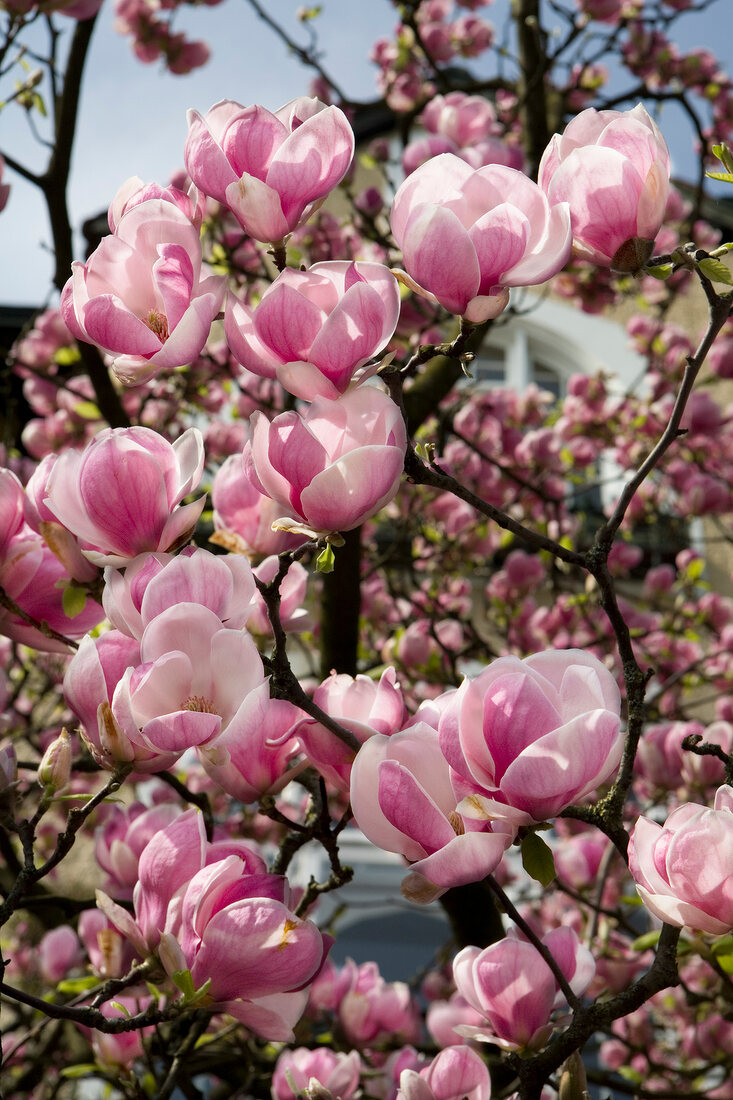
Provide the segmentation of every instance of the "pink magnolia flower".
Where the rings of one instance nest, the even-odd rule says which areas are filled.
[[[361,381],[367,372],[360,369],[387,344],[394,333],[400,310],[399,287],[392,273],[381,264],[360,262],[331,261],[315,264],[306,272],[286,268],[266,291],[256,308],[251,309],[234,298],[229,298],[225,322],[228,343],[234,355],[245,368],[256,374],[278,379],[288,391],[309,402],[316,396],[336,398],[345,391],[358,370]]]
[[[295,561],[290,564],[287,572],[280,584],[280,602],[279,613],[281,626],[286,633],[302,632],[312,628],[314,622],[304,604],[309,576],[308,572],[300,562]],[[267,612],[265,601],[260,592],[256,590],[254,608],[247,618],[247,628],[251,633],[259,635],[272,635],[272,627]],[[273,581],[280,568],[280,559],[275,555],[270,555],[252,570],[254,575],[262,584],[268,584]]]
[[[326,105],[314,98],[299,97],[273,113],[258,105],[246,107],[232,101],[220,101],[203,117],[195,110],[188,111],[189,130],[184,153],[186,168],[192,180],[206,194],[227,206],[248,234],[257,241],[278,243],[309,217],[344,176],[353,157],[354,135],[346,117],[338,107]]]
[[[265,496],[242,475],[242,463],[241,454],[233,455],[226,459],[215,475],[211,491],[211,495],[214,511],[215,542],[240,552],[269,556],[293,549],[303,544],[305,536],[272,530],[272,523],[283,514],[284,505]]]
[[[204,605],[196,603],[181,603],[170,607],[151,620],[140,639],[140,664],[126,669],[112,696],[111,713],[126,741],[154,752],[179,755],[188,748],[207,744],[229,727],[244,736],[250,719],[251,693],[265,682],[262,664],[252,638],[242,630],[225,627],[217,615]]]
[[[482,1014],[468,1004],[465,998],[455,991],[448,1000],[440,1000],[432,1002],[428,1008],[426,1016],[426,1026],[431,1037],[439,1047],[446,1047],[455,1043],[460,1036],[455,1028],[466,1025],[476,1027],[481,1025],[483,1018]]]
[[[303,713],[290,702],[270,698],[269,683],[265,681],[251,690],[247,696],[240,720],[225,727],[210,745],[199,748],[198,754],[205,771],[214,782],[235,799],[246,804],[257,802],[264,794],[274,794],[281,790],[307,765],[307,760],[290,767],[293,756],[298,752],[298,744],[293,736],[296,724]]]
[[[73,640],[81,637],[103,619],[103,610],[95,600],[87,598],[82,609],[72,617],[64,609],[64,590],[71,582],[71,577],[58,557],[41,537],[25,522],[24,511],[27,502],[20,480],[9,470],[0,468],[0,585],[21,610],[38,622],[46,622],[52,629]],[[39,650],[66,653],[68,649],[63,642],[46,636],[20,616],[5,608],[0,608],[0,633]]]
[[[333,672],[314,692],[313,701],[331,717],[353,733],[362,744],[376,733],[389,737],[401,727],[405,713],[405,706],[394,668],[388,667],[382,674],[378,682],[364,675],[351,676]],[[333,785],[342,790],[348,790],[354,753],[315,719],[304,717],[297,727],[296,733],[309,759]]]
[[[126,1075],[130,1073],[136,1061],[144,1056],[143,1038],[154,1032],[154,1026],[137,1030],[114,1033],[106,1033],[92,1028],[89,1035],[96,1063],[110,1074],[119,1074],[122,1070]],[[99,1007],[102,1014],[112,1020],[125,1016],[130,1017],[140,1014],[148,1008],[152,1000],[150,995],[135,996],[124,992],[112,1001],[106,1001]]]
[[[440,747],[455,773],[454,784],[457,794],[466,796],[458,809],[469,816],[504,817],[518,825],[554,816],[567,806],[584,797],[609,778],[617,768],[623,748],[623,735],[620,729],[620,692],[613,676],[598,659],[582,650],[549,650],[520,660],[512,656],[497,659],[473,680],[465,679],[440,718]]]
[[[716,793],[713,809],[693,803],[686,803],[673,810],[663,827],[641,816],[638,820],[631,836],[629,850],[629,866],[639,894],[647,908],[662,921],[679,927],[684,926],[715,935],[721,935],[733,929],[733,788],[724,784]]]
[[[201,814],[191,810],[154,835],[139,859],[139,880],[134,893],[134,917],[99,891],[97,904],[144,957],[155,951],[171,977],[188,970],[196,990],[209,983],[203,1003],[213,1010],[230,1013],[263,1038],[285,1042],[293,1040],[293,1028],[306,1006],[308,985],[321,967],[330,943],[312,922],[296,917],[290,907],[290,889],[284,876],[268,874],[263,860],[242,842],[207,843]]]
[[[283,1050],[276,1063],[272,1078],[271,1093],[273,1100],[293,1100],[300,1096],[313,1079],[322,1087],[340,1100],[350,1100],[360,1084],[361,1060],[358,1051],[336,1052],[326,1047],[321,1047],[314,1050],[302,1047],[291,1050]]]
[[[466,1037],[490,1042],[509,1050],[538,1050],[544,1046],[553,1028],[551,1017],[555,1008],[564,1003],[556,978],[535,947],[529,942],[510,935],[482,951],[476,947],[466,947],[454,958],[453,973],[458,991],[487,1021],[485,1026],[477,1028],[464,1025],[456,1029]],[[581,945],[575,932],[570,927],[560,927],[541,938],[575,994],[580,995],[587,988],[595,973],[595,964],[589,951]]]
[[[203,440],[197,428],[190,428],[171,444],[151,428],[134,427],[102,430],[82,452],[70,449],[60,455],[50,472],[45,502],[56,518],[78,538],[84,555],[96,565],[123,566],[143,551],[166,551],[182,544],[188,539],[205,505],[205,497],[183,506],[180,502],[198,486],[204,463]]]
[[[411,1069],[402,1070],[397,1100],[489,1100],[491,1093],[491,1085],[488,1068],[477,1052],[466,1046],[454,1045],[441,1050],[428,1066],[418,1072]]]
[[[402,183],[394,199],[391,217],[392,232],[402,251],[408,286],[471,322],[480,322],[499,315],[508,303],[508,287],[540,284],[561,270],[570,255],[572,235],[568,203],[550,203],[540,188],[520,172],[502,165],[490,165],[474,170],[460,158],[446,152],[422,165]]]
[[[552,203],[567,201],[572,211],[574,246],[580,256],[597,264],[628,272],[638,271],[650,257],[665,214],[669,188],[670,160],[667,146],[657,125],[639,103],[633,110],[627,112],[586,110],[575,117],[561,135],[556,134],[544,153],[539,170],[539,184]]]
[[[115,628],[133,638],[140,640],[146,627],[158,614],[177,604],[191,603],[207,607],[229,628],[238,629],[244,626],[256,605],[257,595],[253,573],[248,561],[240,555],[216,555],[201,548],[187,547],[179,554],[143,554],[132,560],[123,572],[109,567],[105,570],[103,602],[106,613]]]
[[[122,216],[131,208],[151,199],[166,201],[172,203],[181,210],[197,229],[200,229],[205,211],[205,197],[199,193],[195,186],[191,185],[187,193],[172,185],[164,187],[156,183],[146,183],[137,176],[128,178],[119,188],[108,210],[108,222],[111,233],[115,233]]]
[[[80,965],[84,959],[81,945],[76,933],[69,925],[62,925],[45,933],[38,945],[38,962],[41,975],[45,982],[55,986],[73,968]]]
[[[440,749],[437,731],[422,722],[389,737],[377,733],[365,741],[357,755],[351,771],[350,797],[356,823],[371,841],[385,850],[399,853],[413,864],[402,886],[402,892],[412,900],[423,903],[433,900],[451,887],[477,881],[495,869],[514,836],[513,828],[500,824],[496,832],[484,830],[484,822],[464,821],[458,812],[448,767]]]
[[[348,392],[337,400],[316,398],[303,416],[294,411],[281,414],[271,421],[256,411],[251,418],[252,436],[244,451],[245,474],[253,485],[300,518],[314,532],[326,533],[354,529],[396,496],[402,472],[406,442],[404,421],[395,403],[380,389],[362,386]]]
[[[404,1042],[416,1041],[420,1032],[419,1013],[407,984],[403,982],[387,982],[380,974],[376,963],[368,962],[357,966],[349,958],[344,969],[350,980],[349,985],[336,1006],[338,1020],[349,1042],[355,1045],[369,1045],[387,1040],[394,1042],[396,1038]]]
[[[164,802],[146,809],[142,803],[134,803],[128,807],[113,807],[104,823],[95,829],[94,844],[94,854],[97,862],[110,878],[108,887],[118,898],[132,898],[134,887],[138,880],[138,863],[140,855],[154,834],[164,828],[183,812],[176,802]]]
[[[85,265],[76,261],[61,296],[61,312],[74,338],[94,343],[110,354],[114,373],[123,383],[136,384],[154,377],[159,371],[188,364],[199,355],[209,335],[211,324],[221,308],[225,291],[224,276],[202,276],[202,258],[199,231],[186,214],[173,202],[158,197],[133,206],[120,218],[114,234],[105,237]]]

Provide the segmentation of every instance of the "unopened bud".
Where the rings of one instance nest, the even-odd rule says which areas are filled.
[[[14,746],[11,742],[7,742],[0,746],[0,793],[5,791],[16,783],[17,779],[17,760]]]
[[[71,772],[72,750],[70,735],[64,727],[60,734],[48,747],[39,765],[38,772],[38,781],[43,786],[57,791],[63,788],[68,784]]]
[[[590,1095],[587,1089],[587,1079],[582,1059],[579,1052],[575,1051],[565,1062],[563,1066],[559,1086],[559,1100],[590,1100]]]

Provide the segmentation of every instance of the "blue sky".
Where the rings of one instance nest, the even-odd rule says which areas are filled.
[[[185,77],[170,76],[157,65],[142,65],[132,54],[128,40],[113,32],[113,4],[106,0],[95,30],[85,76],[69,193],[72,218],[76,225],[105,208],[119,185],[131,175],[164,183],[181,164],[188,106],[204,111],[219,99],[228,98],[244,103],[259,102],[273,110],[306,91],[310,74],[242,0],[226,0],[218,6],[185,7],[179,13],[179,25],[190,37],[206,39],[213,55],[205,67]],[[49,238],[44,203],[34,188],[8,171],[6,177],[13,185],[10,201],[0,219],[0,242],[4,262],[0,266],[0,303],[42,304],[48,296],[52,263],[44,247]],[[326,55],[325,66],[357,99],[371,99],[375,94],[374,69],[366,57],[375,38],[390,33],[397,19],[388,0],[323,0],[323,13],[317,23]],[[729,43],[733,37],[733,2],[719,0],[702,16],[686,15],[681,23],[684,47]],[[0,112],[0,150],[6,150],[37,170],[43,166],[45,155],[31,136],[23,112],[12,104]],[[684,175],[693,169],[690,139],[680,114],[671,109],[662,125],[672,148],[675,172]],[[268,12],[282,22],[297,41],[307,41],[294,15],[298,0],[265,0]],[[483,14],[499,25],[506,0],[499,0]]]

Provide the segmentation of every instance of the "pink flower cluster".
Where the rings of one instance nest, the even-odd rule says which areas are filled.
[[[380,847],[400,853],[413,864],[403,884],[403,893],[415,901],[428,902],[452,886],[479,880],[497,868],[518,827],[556,815],[569,804],[583,799],[615,773],[624,743],[619,721],[620,695],[614,678],[597,659],[581,651],[550,650],[522,661],[512,657],[499,658],[480,675],[434,701],[433,726],[419,712],[413,725],[399,733],[371,735],[358,752],[351,771],[351,802],[359,828]]]
[[[262,1038],[289,1042],[307,1001],[308,986],[320,970],[331,943],[313,923],[294,916],[288,881],[282,876],[269,874],[261,857],[243,841],[207,841],[200,813],[190,810],[153,835],[139,857],[137,883],[133,895],[134,917],[99,890],[98,905],[144,959],[154,952],[173,981],[179,983],[187,972],[194,990],[201,990],[205,1005],[235,1017]]]

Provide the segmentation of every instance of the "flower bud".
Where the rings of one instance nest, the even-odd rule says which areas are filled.
[[[15,784],[17,777],[17,760],[14,746],[11,742],[7,742],[0,746],[0,794],[6,791]]]
[[[38,767],[38,781],[43,786],[57,791],[62,789],[68,784],[71,772],[72,750],[70,736],[66,728],[62,728],[61,732],[46,750]]]

